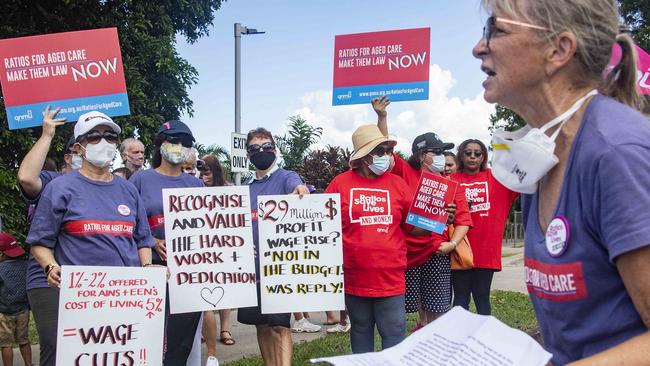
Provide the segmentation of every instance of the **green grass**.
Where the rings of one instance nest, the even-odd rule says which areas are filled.
[[[494,316],[509,326],[519,329],[535,337],[539,335],[537,324],[530,301],[526,295],[519,293],[507,291],[495,290],[491,295],[492,312]],[[336,335],[329,335],[312,341],[295,344],[293,350],[292,365],[310,365],[309,358],[324,357],[351,353],[348,334],[338,334]],[[260,356],[248,357],[239,360],[224,364],[226,366],[255,366],[262,365],[262,360]],[[417,319],[417,314],[408,314],[407,319],[407,329],[411,329],[415,326]],[[379,337],[376,333],[375,340],[376,347],[379,347]],[[470,310],[475,311],[472,307]]]
[[[502,253],[502,258],[505,258],[517,255],[519,253],[513,253],[515,252],[509,253],[504,253],[506,252]]]

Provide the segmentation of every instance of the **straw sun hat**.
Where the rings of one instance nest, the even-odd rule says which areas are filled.
[[[350,158],[351,161],[359,159],[367,155],[376,147],[381,143],[388,142],[390,147],[394,147],[397,142],[384,136],[376,125],[363,125],[356,129],[352,136],[352,140],[354,149],[354,152]]]

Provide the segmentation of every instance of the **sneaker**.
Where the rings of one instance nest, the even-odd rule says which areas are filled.
[[[291,329],[292,332],[299,333],[314,333],[320,331],[321,327],[312,323],[306,318],[302,318],[302,319],[295,321],[293,326]]]
[[[218,358],[211,356],[207,358],[205,366],[219,366]]]
[[[339,323],[327,329],[326,331],[328,334],[341,333],[346,333],[350,331],[350,322],[349,318],[346,319],[346,323],[347,324],[343,325]]]

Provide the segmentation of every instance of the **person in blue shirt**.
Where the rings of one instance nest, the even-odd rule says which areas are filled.
[[[510,108],[526,121],[526,126],[515,132],[495,131],[492,140],[493,153],[492,170],[494,177],[511,190],[521,193],[525,230],[525,279],[546,347],[553,354],[552,365],[649,365],[650,333],[650,282],[647,275],[650,258],[650,197],[648,186],[650,179],[650,121],[638,111],[644,105],[636,84],[636,64],[633,44],[628,35],[619,35],[618,1],[608,0],[483,0],[490,14],[482,38],[472,50],[487,76],[483,83],[485,100]],[[623,50],[623,56],[603,83],[602,76],[609,63],[612,47],[616,41]]]

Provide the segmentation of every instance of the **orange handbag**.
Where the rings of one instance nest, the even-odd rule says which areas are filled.
[[[474,266],[473,255],[471,247],[466,235],[458,244],[455,249],[450,253],[451,263],[451,270],[463,270],[472,269]],[[453,237],[454,229],[454,225],[449,225],[448,229],[449,231],[449,238]]]

